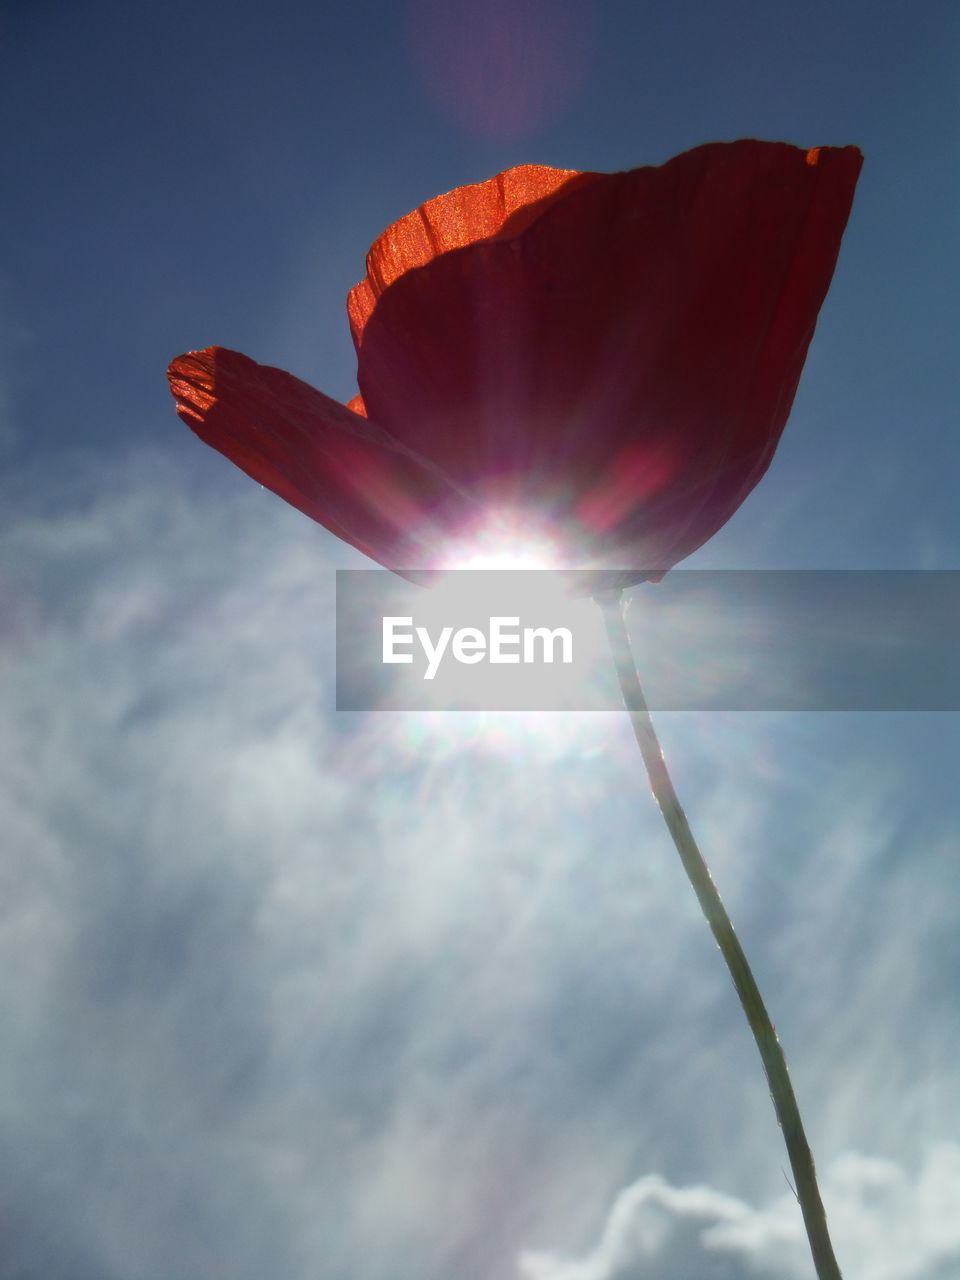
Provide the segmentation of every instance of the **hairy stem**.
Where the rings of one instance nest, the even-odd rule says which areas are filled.
[[[682,863],[725,960],[761,1057],[788,1154],[818,1280],[842,1280],[830,1239],[813,1160],[780,1043],[747,960],[706,863],[696,843],[669,776],[638,677],[623,616],[622,592],[600,592],[596,597],[604,616],[608,639],[625,704],[653,791]]]

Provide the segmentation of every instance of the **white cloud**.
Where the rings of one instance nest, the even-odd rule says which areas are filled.
[[[656,1276],[680,1274],[679,1256],[689,1257],[691,1225],[700,1256],[700,1274],[711,1266],[711,1255],[724,1254],[742,1260],[751,1272],[782,1280],[804,1280],[812,1274],[799,1208],[789,1192],[759,1210],[739,1199],[704,1186],[674,1187],[658,1175],[647,1175],[624,1189],[616,1198],[594,1249],[579,1259],[530,1250],[519,1257],[520,1272],[531,1280],[641,1280]],[[943,1143],[928,1147],[919,1169],[912,1174],[894,1161],[849,1153],[832,1162],[821,1179],[835,1249],[847,1280],[940,1280],[949,1264],[960,1264],[960,1145]]]

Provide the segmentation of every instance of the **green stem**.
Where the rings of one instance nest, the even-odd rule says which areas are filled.
[[[744,953],[706,863],[696,843],[669,776],[639,680],[623,615],[621,591],[599,593],[596,597],[604,616],[608,639],[625,704],[645,764],[654,795],[708,923],[721,950],[761,1056],[776,1113],[785,1141],[818,1280],[842,1280],[830,1239],[812,1157],[780,1043]]]

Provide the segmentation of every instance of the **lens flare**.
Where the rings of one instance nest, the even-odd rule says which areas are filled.
[[[527,513],[504,509],[487,512],[482,523],[463,529],[450,541],[443,568],[457,570],[547,570],[561,567],[560,541],[545,524],[538,522]]]
[[[558,572],[528,572],[569,569],[569,549],[561,531],[542,514],[503,506],[488,509],[480,521],[461,527],[447,543],[440,574],[434,578],[419,607],[418,618],[434,635],[453,619],[471,617],[474,621],[498,614],[535,616],[540,607],[551,609],[560,601],[576,623],[578,653],[585,644],[587,653],[605,659],[605,644],[599,611],[589,598],[571,599],[570,582]],[[440,753],[465,747],[501,755],[533,750],[541,754],[547,741],[551,755],[590,754],[596,733],[584,735],[583,718],[563,714],[564,708],[577,701],[566,668],[558,661],[536,671],[541,684],[556,680],[556,710],[547,712],[479,710],[474,711],[402,713],[403,735],[421,751],[429,744]],[[469,701],[475,691],[478,667],[465,665],[458,673],[464,699]],[[457,691],[448,677],[443,687],[446,698]],[[516,571],[516,583],[509,582]]]

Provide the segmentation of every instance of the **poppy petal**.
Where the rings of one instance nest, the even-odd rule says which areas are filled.
[[[374,423],[280,369],[260,365],[238,352],[216,347],[179,356],[169,367],[168,376],[180,416],[201,439],[225,455],[251,477],[361,551],[388,567],[431,563],[450,523],[468,519],[473,509],[470,500],[433,464],[421,459]]]
[[[355,345],[359,349],[365,325],[381,293],[405,272],[423,266],[439,255],[478,241],[502,235],[515,236],[564,192],[585,185],[600,175],[535,165],[520,165],[481,183],[463,186],[434,198],[391,225],[375,242],[366,256],[367,276],[348,294],[347,309]]]
[[[396,437],[483,498],[544,504],[547,514],[570,513],[607,562],[668,566],[699,545],[725,522],[764,472],[786,422],[818,312],[832,276],[862,159],[856,148],[821,148],[811,153],[785,144],[750,140],[699,147],[661,166],[608,175],[560,192],[520,234],[454,249],[401,276],[384,289],[364,330],[358,378],[367,411]]]

